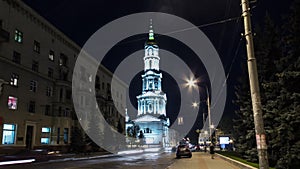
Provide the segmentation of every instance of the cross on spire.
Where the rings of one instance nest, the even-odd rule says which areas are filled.
[[[152,23],[152,19],[150,19],[150,23],[149,32],[149,40],[154,40],[154,33]]]

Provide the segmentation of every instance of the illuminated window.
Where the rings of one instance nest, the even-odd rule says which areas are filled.
[[[17,104],[18,98],[11,96],[9,96],[8,99],[8,108],[12,110],[16,110],[17,108]]]
[[[13,73],[11,76],[10,83],[10,85],[14,86],[18,86],[18,80],[19,76],[17,74]]]
[[[68,143],[69,135],[69,128],[64,128],[64,143],[67,144]]]
[[[15,143],[16,125],[12,124],[3,124],[2,144],[13,144]]]
[[[48,57],[50,61],[54,61],[54,51],[50,50],[49,52],[49,56]]]
[[[42,133],[41,140],[41,144],[50,144],[50,133],[51,129],[48,127],[42,127]]]
[[[184,121],[183,123],[183,117],[178,117],[178,125],[183,125]]]
[[[144,133],[152,133],[152,130],[150,128],[146,128],[145,130],[144,128]]]
[[[40,53],[40,43],[39,42],[34,40],[34,45],[33,50],[38,53]]]
[[[24,42],[23,41],[23,32],[22,32],[17,29],[15,31],[15,37],[14,38],[15,42],[20,43]]]

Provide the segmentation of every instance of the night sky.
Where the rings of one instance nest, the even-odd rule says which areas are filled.
[[[243,19],[237,19],[224,23],[218,23],[207,26],[201,26],[203,25],[241,16],[241,11],[240,0],[159,0],[155,1],[133,0],[112,1],[86,0],[22,0],[25,2],[73,40],[79,45],[83,46],[90,36],[101,27],[113,20],[126,15],[141,12],[162,12],[176,15],[183,18],[200,27],[200,28],[210,40],[218,52],[224,67],[226,75],[228,76],[227,85],[227,101],[223,117],[232,118],[236,107],[231,103],[234,96],[234,87],[237,83],[237,77],[241,75],[241,70],[240,66],[242,62],[246,62],[245,47],[244,40],[240,37],[243,30]],[[202,63],[189,48],[180,42],[166,36],[159,36],[157,39],[160,48],[173,52],[188,64],[197,77],[201,77],[206,86],[210,83],[207,77],[206,71]],[[291,0],[280,1],[278,0],[259,0],[252,4],[252,21],[255,32],[255,27],[262,24],[264,15],[268,12],[273,20],[279,23],[285,22],[281,17],[288,13]],[[143,48],[147,35],[143,34],[134,36],[124,40],[111,49],[102,63],[113,72],[120,62],[126,57],[132,53]],[[174,84],[174,80],[167,73],[163,73],[163,85],[169,88],[163,87],[163,90],[167,93],[168,101],[167,114],[169,115],[174,112],[178,111],[179,107],[177,106],[180,101],[178,98],[178,87]],[[141,89],[132,88],[135,86],[141,86],[141,73],[140,71],[130,85],[130,94],[132,104],[136,105],[135,96],[141,93]],[[195,129],[203,127],[198,123],[194,127],[191,133],[195,135]],[[207,110],[200,109],[198,121],[202,122],[202,112]],[[176,116],[170,116],[171,121],[175,120]]]

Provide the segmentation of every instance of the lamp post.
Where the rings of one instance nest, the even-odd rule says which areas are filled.
[[[209,94],[207,86],[205,86],[207,94],[207,107],[208,111],[207,109],[208,113],[209,123],[209,128],[210,140],[212,143],[212,129],[211,116],[210,105],[211,107],[210,103]]]
[[[211,113],[210,109],[211,109],[210,101],[209,92],[207,86],[204,86],[206,90],[207,100],[207,106],[209,125],[209,140],[212,141],[212,129],[214,128],[211,121]],[[186,85],[189,87],[196,87],[196,85],[198,82],[198,80],[194,79],[188,79]],[[193,102],[192,105],[193,107],[197,107],[199,103],[195,102]],[[204,117],[204,112],[203,114],[203,127],[205,122]]]

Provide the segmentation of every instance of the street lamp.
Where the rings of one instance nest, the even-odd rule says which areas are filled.
[[[215,127],[212,125],[211,118],[211,114],[210,107],[211,109],[210,100],[208,88],[209,87],[205,86],[207,98],[208,115],[209,125],[209,129],[210,141],[212,141],[212,129]],[[196,79],[190,78],[192,79],[187,79],[186,82],[187,82],[186,84],[189,88],[193,87],[193,88],[197,86],[198,80]],[[194,108],[198,106],[198,103],[197,102],[193,102],[192,105]],[[204,125],[204,112],[203,114],[203,127]]]

